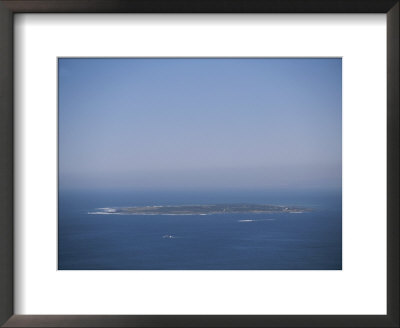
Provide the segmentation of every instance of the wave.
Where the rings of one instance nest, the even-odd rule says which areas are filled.
[[[89,215],[122,215],[122,213],[112,212],[88,212]]]
[[[242,219],[237,221],[240,222],[252,222],[267,221],[273,221],[277,219],[272,218],[268,218],[266,219]]]

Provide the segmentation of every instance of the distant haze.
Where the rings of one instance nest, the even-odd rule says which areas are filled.
[[[227,189],[322,188],[341,188],[342,138],[342,59],[106,59],[83,59],[61,58],[59,62],[59,183],[60,189],[130,189],[134,190],[197,189]]]

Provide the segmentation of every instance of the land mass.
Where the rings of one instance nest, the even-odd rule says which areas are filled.
[[[137,215],[199,215],[222,214],[232,214],[255,213],[253,214],[262,213],[302,213],[310,210],[305,208],[294,206],[266,205],[254,204],[217,204],[213,205],[177,205],[155,206],[126,207],[100,208],[95,212],[89,212],[89,214],[114,214]]]

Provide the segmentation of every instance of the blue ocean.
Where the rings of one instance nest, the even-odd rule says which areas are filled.
[[[168,191],[163,192],[145,191],[59,191],[58,240],[58,270],[342,270],[342,202],[341,191],[201,191]],[[191,215],[111,215],[91,214],[98,208],[113,207],[200,204],[228,204],[240,203],[302,206],[312,210],[303,213],[231,214]]]

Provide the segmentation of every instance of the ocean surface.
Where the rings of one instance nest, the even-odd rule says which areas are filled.
[[[58,269],[63,270],[342,270],[342,207],[340,191],[278,191],[181,192],[77,191],[59,191],[58,241]],[[303,206],[313,210],[303,213],[245,214],[180,215],[119,215],[89,214],[99,208],[133,206],[198,204],[222,204],[226,203],[241,203]]]

